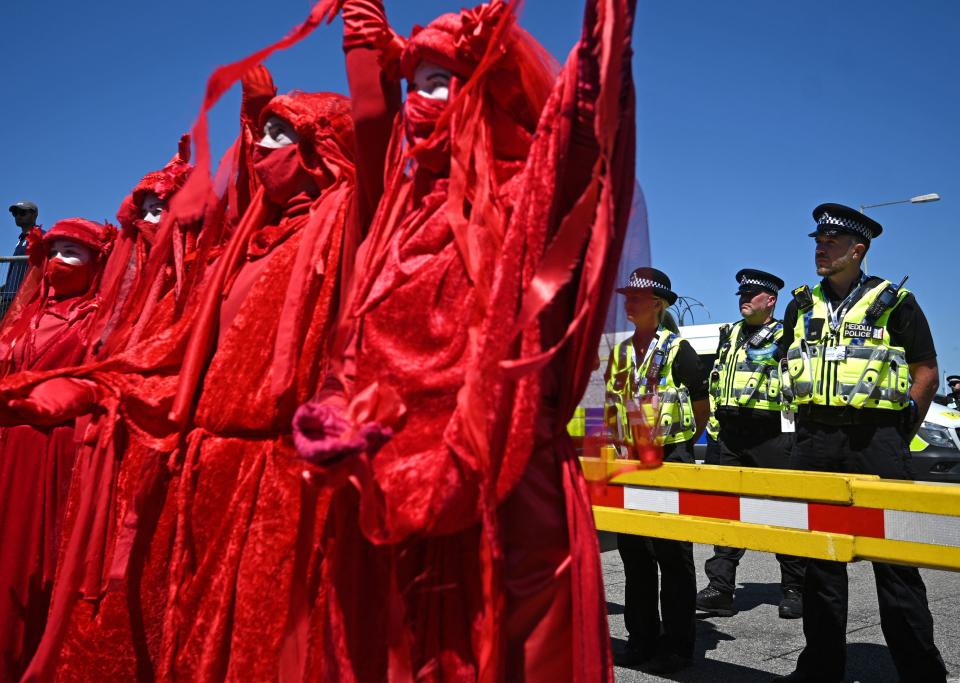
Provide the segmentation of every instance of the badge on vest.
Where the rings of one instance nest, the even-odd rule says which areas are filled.
[[[814,318],[809,320],[807,324],[806,337],[808,341],[818,341],[821,339],[825,322],[823,318]]]
[[[825,360],[829,362],[834,361],[841,361],[845,360],[847,350],[846,346],[838,346],[834,347],[828,347],[825,352]]]
[[[847,322],[844,326],[844,336],[851,338],[873,339],[882,341],[884,333],[884,328],[867,324]]]

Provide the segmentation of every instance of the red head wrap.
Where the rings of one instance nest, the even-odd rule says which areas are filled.
[[[117,214],[117,219],[125,229],[141,219],[141,206],[147,194],[152,193],[162,200],[167,201],[184,185],[192,169],[189,163],[190,157],[190,135],[183,135],[180,140],[178,152],[162,169],[146,174],[135,187],[131,193],[123,202]]]
[[[317,179],[321,187],[329,183],[333,176],[339,176],[341,171],[349,167],[351,174],[353,168],[352,153],[355,143],[352,113],[349,98],[335,93],[310,93],[296,91],[274,97],[261,113],[260,122],[261,128],[271,116],[277,116],[289,122],[299,136],[298,153],[301,167]]]
[[[178,190],[184,185],[192,168],[189,163],[190,157],[190,135],[183,135],[180,140],[178,152],[162,169],[145,175],[134,189],[132,195],[135,205],[140,206],[146,194],[151,192],[155,194],[162,200],[166,201]]]
[[[401,58],[401,70],[406,79],[411,79],[416,68],[422,61],[430,61],[446,68],[461,78],[469,77],[485,55],[492,35],[507,11],[507,4],[498,0],[458,13],[450,13],[442,15],[430,23],[427,27],[415,26]]]
[[[503,161],[520,161],[525,160],[531,137],[558,70],[556,62],[536,40],[517,25],[512,5],[498,0],[462,12],[442,15],[425,27],[415,27],[401,57],[401,72],[409,81],[420,63],[429,61],[449,69],[454,76],[448,108],[439,119],[431,143],[421,146],[437,148],[437,138],[447,134],[450,119],[476,117],[493,130],[494,158]],[[472,129],[462,121],[458,128]],[[462,141],[458,146],[465,149]]]
[[[80,218],[71,218],[58,221],[53,227],[43,235],[43,242],[49,248],[53,241],[59,239],[67,239],[91,248],[101,261],[109,253],[117,234],[116,228],[109,224],[103,224]]]

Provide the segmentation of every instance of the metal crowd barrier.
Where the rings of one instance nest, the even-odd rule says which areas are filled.
[[[591,496],[597,530],[743,548],[845,562],[868,560],[960,571],[960,487],[887,480],[871,475],[852,475],[769,469],[668,463],[657,469],[623,472],[626,462],[603,458],[581,458],[587,477],[593,481],[613,477],[609,484],[591,483]]]
[[[20,272],[17,277],[11,279],[10,274],[10,269],[13,268],[15,263],[27,261],[29,257],[25,255],[17,256],[0,256],[0,320],[5,315],[6,311],[16,294],[25,273],[25,269]],[[1,264],[7,264],[5,267]]]

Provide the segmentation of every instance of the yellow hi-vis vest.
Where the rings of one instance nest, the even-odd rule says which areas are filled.
[[[710,377],[710,392],[714,399],[714,409],[723,413],[723,409],[738,408],[772,411],[782,411],[783,407],[780,387],[779,364],[776,356],[778,349],[777,343],[783,334],[783,324],[778,321],[772,321],[740,340],[744,322],[740,321],[721,331],[721,344]]]
[[[904,348],[891,345],[887,327],[890,314],[910,292],[902,287],[897,290],[888,280],[866,289],[842,316],[835,329],[831,325],[829,304],[819,284],[812,291],[812,305],[798,311],[794,340],[781,366],[783,392],[793,404],[895,410],[901,410],[908,406],[911,383]],[[884,306],[877,300],[889,286],[895,294],[890,305]]]
[[[628,412],[633,413],[649,430],[658,445],[667,445],[690,440],[696,431],[692,405],[687,387],[675,386],[672,375],[672,366],[682,340],[678,335],[660,327],[645,360],[638,364],[632,338],[616,344],[611,352],[606,390],[605,420],[617,439],[629,445],[634,443]]]

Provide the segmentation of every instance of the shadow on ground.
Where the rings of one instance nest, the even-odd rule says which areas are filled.
[[[741,584],[734,595],[734,607],[740,612],[749,611],[761,605],[778,605],[782,597],[782,591],[779,583],[769,583],[747,582]]]
[[[716,628],[711,622],[698,620],[697,624],[694,660],[693,666],[675,674],[659,677],[650,676],[655,679],[669,680],[690,683],[745,683],[751,681],[765,681],[773,679],[773,675],[763,670],[740,664],[706,658],[706,653],[716,649],[718,642],[735,640],[734,637]],[[621,651],[626,645],[626,640],[614,638],[612,641],[614,653]],[[635,669],[642,672],[642,666]]]

